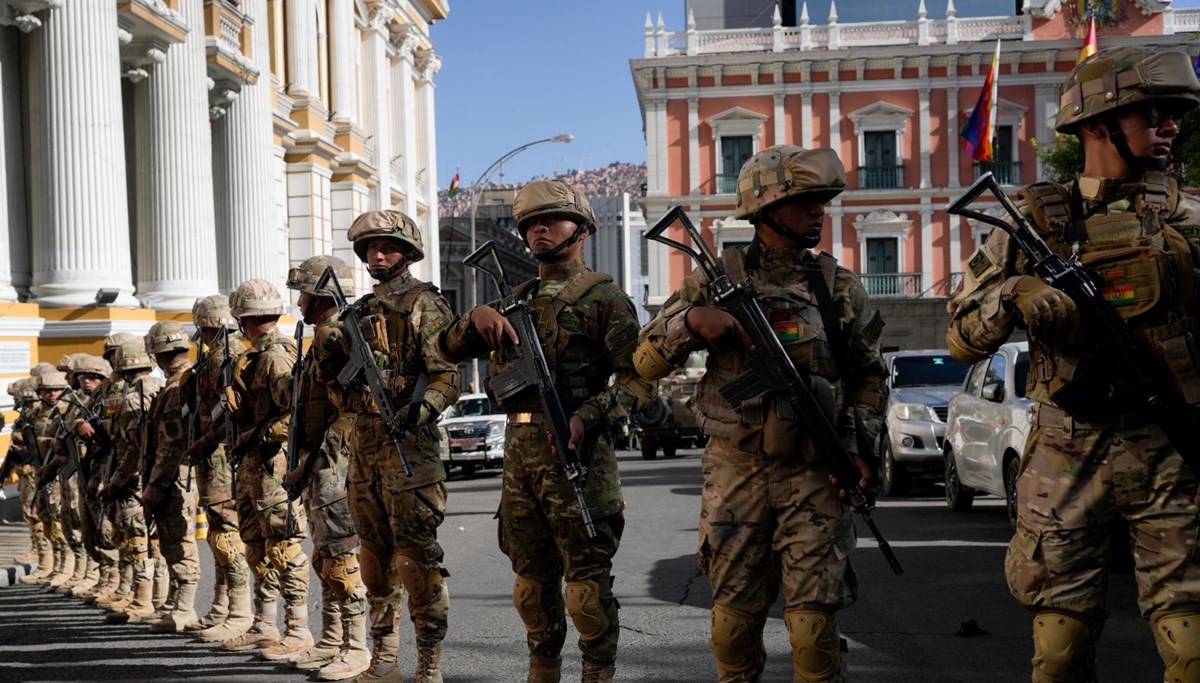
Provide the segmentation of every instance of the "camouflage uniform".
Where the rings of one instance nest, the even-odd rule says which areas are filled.
[[[37,517],[33,502],[32,466],[29,461],[31,457],[22,441],[21,429],[30,419],[33,406],[37,399],[33,386],[34,378],[30,377],[11,382],[8,386],[8,392],[14,399],[14,410],[19,414],[13,425],[9,450],[5,457],[4,468],[17,477],[19,499],[21,507],[23,519],[30,532],[31,550],[14,558],[16,562],[39,562],[41,567],[48,567],[51,561],[50,547],[41,522]]]
[[[49,585],[54,592],[65,592],[70,590],[76,574],[86,569],[87,557],[83,540],[82,525],[80,515],[81,491],[77,469],[68,464],[71,460],[66,442],[71,437],[67,426],[73,418],[74,407],[67,401],[67,395],[77,387],[73,369],[75,357],[68,355],[61,359],[58,366],[68,379],[69,386],[64,390],[59,402],[50,413],[47,436],[43,451],[45,462],[39,473],[39,482],[55,482],[58,490],[57,507],[52,513],[60,523],[67,542],[67,554],[62,565],[51,578]],[[78,457],[83,457],[83,450],[78,443],[72,443]],[[56,499],[51,496],[52,505]]]
[[[228,405],[236,425],[237,439],[233,456],[242,458],[236,474],[237,504],[240,531],[250,569],[255,573],[256,624],[241,636],[224,642],[225,649],[240,650],[271,647],[281,641],[276,625],[277,599],[282,596],[286,604],[287,635],[283,640],[295,647],[311,647],[312,637],[307,625],[307,608],[309,560],[300,543],[307,535],[303,508],[295,509],[295,523],[290,537],[286,532],[286,518],[289,502],[281,481],[286,473],[286,458],[282,447],[288,438],[291,370],[298,352],[292,340],[273,326],[250,341],[251,347],[239,356],[234,367],[233,387],[226,390]],[[239,286],[229,298],[234,318],[253,317],[273,318],[283,314],[282,299],[274,286],[264,280],[251,280]]]
[[[631,363],[639,326],[631,301],[605,274],[590,271],[581,259],[539,264],[539,278],[514,288],[518,296],[531,296],[532,313],[549,368],[565,412],[581,418],[586,431],[585,456],[589,469],[583,493],[595,525],[597,537],[588,538],[575,492],[550,436],[538,393],[530,388],[499,405],[508,414],[499,528],[499,547],[509,557],[514,573],[514,604],[527,629],[527,643],[531,658],[530,681],[558,680],[568,612],[577,630],[584,664],[584,680],[612,680],[619,634],[618,605],[612,590],[612,564],[624,527],[624,505],[614,449],[609,434],[609,416],[620,408],[632,414],[654,396],[654,385],[638,377]],[[520,223],[547,213],[565,213],[576,223],[576,233],[595,230],[595,219],[583,193],[558,181],[538,181],[523,188],[513,208]],[[449,358],[486,357],[488,350],[467,312],[446,332],[443,343]],[[487,386],[512,367],[515,356],[509,351],[492,353]],[[566,601],[561,586],[566,578]]]
[[[222,641],[238,637],[253,625],[249,588],[249,567],[240,533],[237,505],[233,497],[233,478],[225,443],[225,413],[222,406],[222,371],[228,341],[230,364],[234,363],[243,348],[238,335],[226,333],[235,323],[229,311],[227,299],[221,295],[199,298],[193,308],[193,320],[197,328],[210,332],[203,361],[193,367],[187,380],[188,394],[199,419],[197,439],[184,455],[196,464],[194,471],[200,506],[204,508],[209,525],[207,540],[214,559],[215,584],[213,605],[208,615],[197,624],[197,637],[203,640]]]
[[[1171,681],[1195,681],[1200,651],[1200,571],[1195,541],[1198,532],[1197,479],[1144,406],[1119,406],[1088,422],[1076,420],[1055,403],[1056,392],[1092,371],[1107,377],[1090,342],[1051,333],[1037,313],[1023,314],[1022,298],[1033,287],[1050,288],[1028,274],[1030,264],[1005,230],[994,230],[970,261],[963,290],[949,302],[948,348],[960,359],[976,362],[998,348],[1019,325],[1028,327],[1030,340],[1029,396],[1037,403],[1017,485],[1017,528],[1006,555],[1006,573],[1010,589],[1021,604],[1035,612],[1033,681],[1058,683],[1095,680],[1094,644],[1104,623],[1112,523],[1123,518],[1129,523],[1141,613],[1150,621]],[[1166,388],[1194,409],[1200,407],[1200,369],[1195,296],[1192,284],[1200,258],[1200,204],[1159,171],[1147,170],[1138,178],[1115,179],[1083,174],[1077,179],[1078,205],[1071,209],[1073,188],[1043,183],[1023,188],[1021,210],[1055,252],[1067,259],[1077,254],[1130,332],[1140,350],[1174,385]],[[1175,98],[1190,107],[1200,101],[1200,88],[1185,54],[1137,48],[1105,49],[1078,65],[1063,86],[1057,130],[1073,134],[1080,121],[1099,116],[1112,131],[1117,107],[1158,105]],[[1143,164],[1111,139],[1108,143],[1134,168]],[[1117,91],[1100,96],[1109,86],[1110,78]]]
[[[22,578],[23,583],[49,584],[54,580],[64,578],[64,570],[73,571],[74,556],[68,536],[70,529],[64,523],[62,487],[58,477],[42,477],[48,473],[47,466],[53,458],[53,420],[66,405],[61,399],[51,404],[40,398],[42,389],[64,389],[68,386],[65,374],[49,369],[37,378],[38,399],[32,408],[29,421],[36,447],[31,464],[32,469],[31,486],[35,514],[46,531],[53,554],[52,565],[39,567],[39,571]]]
[[[196,495],[188,480],[188,465],[183,456],[187,441],[186,424],[190,410],[186,400],[184,384],[192,365],[186,353],[192,348],[187,335],[178,321],[165,321],[153,325],[147,336],[147,344],[167,378],[166,384],[154,399],[147,421],[147,475],[143,496],[146,513],[154,519],[158,527],[160,548],[166,562],[172,585],[170,607],[152,627],[154,632],[177,632],[198,620],[194,604],[200,573],[195,534]]]
[[[416,635],[419,683],[442,680],[439,671],[441,645],[447,631],[448,594],[443,578],[449,574],[442,567],[443,551],[436,534],[445,517],[447,493],[438,445],[441,435],[433,420],[459,396],[457,367],[438,353],[437,337],[453,320],[449,306],[434,286],[415,279],[407,270],[407,264],[424,258],[419,231],[410,218],[397,211],[373,211],[358,216],[348,233],[358,255],[365,260],[369,241],[384,238],[398,241],[407,252],[402,261],[378,279],[372,293],[354,304],[360,308],[373,354],[385,368],[384,376],[395,407],[408,419],[401,445],[415,473],[407,477],[400,458],[364,380],[331,397],[338,402],[339,418],[352,426],[349,470],[350,506],[361,544],[360,561],[369,602],[373,644],[371,680],[400,680],[395,658],[399,647],[398,624],[402,591],[408,591],[408,606]],[[329,334],[331,356],[350,357],[348,337]],[[334,364],[328,357],[322,365]]]
[[[845,681],[845,668],[838,651],[836,612],[855,602],[858,582],[848,557],[856,544],[850,513],[829,483],[830,469],[807,436],[786,396],[767,395],[746,401],[736,410],[719,394],[719,389],[747,369],[747,352],[739,347],[709,347],[706,373],[697,386],[696,406],[700,425],[710,437],[702,461],[704,479],[698,559],[713,588],[711,643],[721,681],[758,681],[765,657],[761,636],[769,610],[782,588],[785,623],[790,634],[795,681]],[[720,257],[732,281],[749,280],[776,335],[852,454],[857,452],[856,421],[876,430],[886,402],[885,369],[878,347],[882,324],[858,278],[825,253],[815,257],[807,248],[770,248],[757,239],[749,247],[729,249]],[[834,151],[783,145],[767,148],[746,162],[739,177],[739,218],[749,218],[762,231],[763,210],[775,202],[797,196],[825,203],[844,188],[844,171]],[[688,313],[694,308],[713,305],[705,274],[696,268],[642,332],[637,368],[646,377],[661,377],[685,363],[690,353],[709,345],[686,325]],[[831,292],[838,333],[828,330],[818,303],[816,277]]]

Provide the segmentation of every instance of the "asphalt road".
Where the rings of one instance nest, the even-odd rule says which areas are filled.
[[[1001,573],[1009,531],[1000,501],[980,496],[972,513],[952,513],[942,504],[940,487],[927,483],[912,497],[882,501],[875,517],[908,571],[894,577],[873,543],[863,539],[854,557],[862,588],[859,602],[840,616],[852,680],[886,683],[953,683],[1028,681],[1030,616],[1010,598]],[[625,539],[615,561],[616,589],[620,602],[622,630],[617,679],[631,681],[715,681],[715,670],[708,647],[710,591],[694,560],[701,484],[698,451],[686,451],[677,459],[646,462],[633,452],[621,454],[622,478],[628,503]],[[103,680],[302,681],[306,675],[180,636],[154,636],[143,626],[105,626],[100,611],[70,599],[21,586],[0,588],[0,681],[90,681]],[[472,480],[451,479],[450,510],[441,532],[450,572],[451,624],[443,661],[445,680],[458,683],[523,681],[526,661],[523,627],[511,605],[512,574],[506,558],[496,549],[494,513],[499,500],[499,473],[482,471]],[[1161,680],[1161,666],[1149,630],[1137,613],[1133,576],[1117,575],[1111,584],[1111,616],[1099,645],[1100,681],[1125,683]],[[787,634],[778,604],[766,625],[767,669],[764,681],[791,681]],[[571,637],[566,648],[565,681],[577,680],[578,652]],[[407,671],[415,665],[410,626],[405,618],[401,656]],[[310,600],[314,632],[319,626],[319,594]],[[211,556],[202,544],[201,555],[206,576],[211,576]],[[967,636],[957,634],[972,620],[980,632]],[[206,608],[212,589],[204,587],[198,602]]]

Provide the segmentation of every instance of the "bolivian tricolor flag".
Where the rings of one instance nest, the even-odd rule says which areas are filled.
[[[996,106],[998,99],[998,78],[1000,42],[998,38],[991,66],[974,109],[960,131],[961,136],[965,141],[966,150],[971,157],[980,162],[991,162],[993,158],[993,141],[996,119]]]
[[[456,167],[456,172],[451,181],[447,193],[448,198],[452,201],[456,199],[459,189],[460,170]]]

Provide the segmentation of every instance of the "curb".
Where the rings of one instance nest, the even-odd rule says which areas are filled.
[[[18,564],[0,568],[0,587],[5,587],[17,585],[19,579],[27,575],[37,569],[37,563],[32,563],[28,564]]]

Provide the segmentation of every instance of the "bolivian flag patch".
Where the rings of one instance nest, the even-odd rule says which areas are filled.
[[[798,322],[789,319],[786,314],[778,313],[771,315],[771,327],[780,342],[793,342],[799,340],[799,326]]]
[[[1121,306],[1130,305],[1136,303],[1135,290],[1133,284],[1121,284],[1102,288],[1101,292],[1105,300],[1112,306]]]

